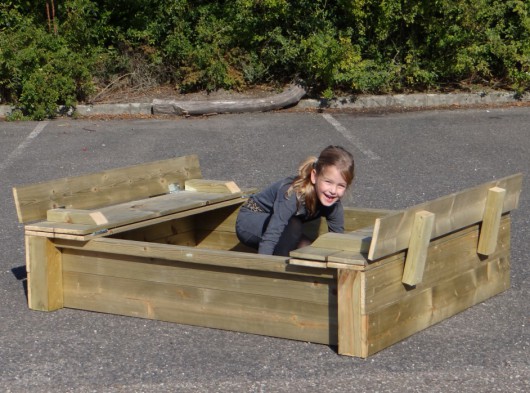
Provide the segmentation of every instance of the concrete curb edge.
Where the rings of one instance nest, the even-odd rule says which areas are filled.
[[[352,96],[329,100],[321,99],[302,99],[293,108],[298,109],[325,109],[366,110],[417,109],[455,106],[464,108],[469,106],[486,105],[500,105],[530,102],[530,93],[517,98],[514,93],[506,92],[479,92],[477,93],[437,94],[412,94]],[[80,116],[103,115],[151,115],[153,111],[153,103],[119,103],[113,104],[78,105],[75,111]],[[8,105],[0,105],[0,117],[6,117],[14,109]]]

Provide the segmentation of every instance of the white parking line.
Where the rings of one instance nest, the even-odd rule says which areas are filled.
[[[37,126],[33,130],[17,148],[11,152],[7,158],[2,162],[0,164],[0,171],[2,171],[13,163],[15,160],[22,152],[31,142],[35,138],[40,134],[48,124],[48,121],[38,122]]]
[[[360,151],[369,158],[373,160],[377,160],[382,159],[378,155],[363,146],[361,142],[353,137],[349,131],[338,121],[334,117],[329,114],[322,114],[323,117],[338,131],[356,147]]]

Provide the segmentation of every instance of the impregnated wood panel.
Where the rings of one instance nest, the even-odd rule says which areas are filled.
[[[178,183],[183,187],[186,179],[202,177],[197,155],[191,155],[167,160],[163,160],[122,168],[112,169],[97,173],[65,178],[24,186],[16,187],[13,190],[17,212],[20,222],[46,219],[47,210],[62,207],[80,209],[91,209],[168,193],[169,184]]]
[[[432,242],[429,248],[425,269],[422,282],[412,290],[404,285],[401,281],[404,268],[404,260],[405,256],[403,253],[388,258],[388,262],[381,266],[366,271],[366,277],[367,285],[363,312],[371,313],[409,296],[414,296],[415,292],[431,287],[438,282],[456,277],[464,271],[477,267],[488,262],[477,254],[476,249],[478,241],[479,226],[475,225],[464,229],[458,232]],[[510,244],[510,221],[509,216],[503,216],[498,242],[497,251],[489,257],[493,258],[509,256]]]
[[[427,211],[436,215],[432,236],[435,238],[459,229],[482,221],[488,192],[490,188],[497,187],[505,189],[506,193],[503,203],[502,213],[507,212],[517,208],[522,184],[522,174],[518,174],[483,184],[479,186],[455,193],[409,208],[404,211],[392,214],[376,220],[370,249],[368,257],[371,261],[408,248],[411,230],[416,212],[421,211]]]
[[[367,315],[369,320],[367,326],[369,355],[387,347],[415,333],[443,320],[508,289],[510,284],[510,263],[508,257],[503,257],[463,272],[459,275],[447,280],[441,280],[432,287],[418,292],[413,296],[409,296]]]

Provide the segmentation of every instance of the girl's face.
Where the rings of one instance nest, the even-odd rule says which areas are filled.
[[[344,194],[347,188],[347,183],[336,166],[332,165],[333,166],[325,166],[319,175],[314,168],[311,173],[311,179],[312,183],[315,187],[316,195],[321,204],[325,206],[330,206],[339,201]]]

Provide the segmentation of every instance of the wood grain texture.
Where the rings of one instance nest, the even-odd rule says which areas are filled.
[[[158,114],[166,114],[191,116],[208,114],[221,113],[261,112],[279,109],[296,104],[306,93],[305,89],[299,85],[292,85],[282,93],[264,98],[229,100],[207,101],[187,101],[167,100],[157,99],[153,100],[153,113]]]
[[[41,311],[51,311],[59,309],[63,306],[62,256],[49,238],[29,236],[25,235],[26,253],[26,261],[28,280],[28,305],[30,309]]]
[[[142,257],[74,249],[65,249],[63,258],[64,268],[65,306],[70,307],[204,326],[325,343],[336,343],[336,314],[328,306],[336,304],[335,285],[335,276],[301,275],[286,271],[251,271],[237,267],[215,266],[204,266],[199,270],[195,264]]]
[[[241,192],[241,189],[237,186],[235,182],[231,181],[224,181],[205,179],[189,179],[185,181],[185,190],[212,193],[225,193],[229,194]]]
[[[338,350],[339,354],[344,355],[362,357],[367,357],[366,338],[366,320],[361,313],[361,304],[363,300],[362,294],[364,290],[363,279],[362,273],[349,270],[339,270],[338,275],[337,293],[338,309]]]
[[[485,206],[483,221],[481,227],[479,241],[477,250],[479,254],[490,255],[495,251],[500,224],[504,199],[506,196],[506,190],[497,187],[489,189]]]
[[[195,154],[166,160],[162,160],[128,167],[108,170],[102,172],[54,180],[31,185],[12,188],[19,220],[23,223],[45,219],[48,210],[58,208],[91,209],[168,193],[169,184],[178,183],[183,187],[186,179],[202,177],[198,158]]]
[[[435,217],[435,215],[426,211],[421,211],[416,213],[410,236],[410,241],[407,253],[402,281],[405,284],[412,286],[416,285],[422,281],[423,274],[427,257],[428,248],[432,233]]]
[[[456,230],[482,221],[488,190],[493,187],[500,187],[507,190],[503,203],[502,212],[507,212],[517,208],[522,184],[522,174],[516,174],[494,181],[415,206],[400,212],[376,219],[373,236],[368,258],[374,260],[408,248],[410,240],[410,232],[416,212],[426,210],[436,215],[432,237],[438,237]]]

